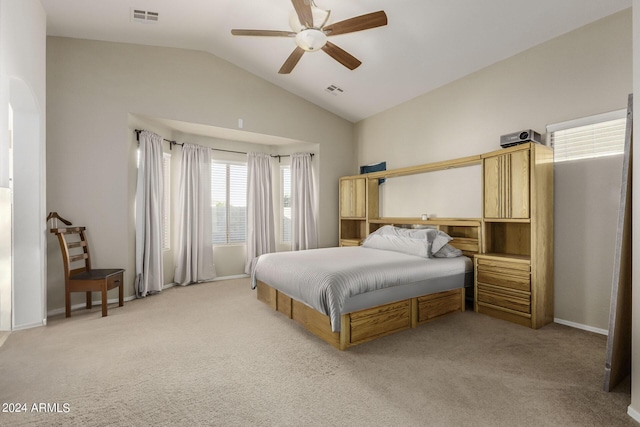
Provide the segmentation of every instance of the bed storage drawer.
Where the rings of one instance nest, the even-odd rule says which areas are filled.
[[[351,321],[350,342],[353,343],[396,331],[411,328],[411,305],[409,300],[405,300],[398,302],[384,305],[356,312],[350,314]]]
[[[462,310],[462,303],[463,297],[459,288],[454,290],[418,297],[418,322],[421,323],[449,313]]]

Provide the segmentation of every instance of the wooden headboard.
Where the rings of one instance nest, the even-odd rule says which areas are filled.
[[[462,250],[465,256],[471,257],[475,254],[479,253],[482,246],[481,238],[482,234],[481,220],[477,218],[433,218],[425,220],[418,218],[403,218],[378,218],[369,220],[369,233],[370,233],[385,225],[392,225],[401,227],[422,226],[429,226],[434,227],[450,235],[454,239],[449,243],[458,249]]]

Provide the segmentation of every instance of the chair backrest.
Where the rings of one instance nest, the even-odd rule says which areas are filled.
[[[66,279],[80,273],[91,270],[91,263],[88,243],[86,238],[85,227],[70,227],[68,228],[57,228],[49,230],[53,233],[57,235],[63,258]]]

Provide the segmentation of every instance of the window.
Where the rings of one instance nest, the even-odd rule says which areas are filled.
[[[213,161],[211,166],[212,214],[212,236],[213,244],[234,244],[246,242],[246,214],[247,168],[246,164]]]
[[[280,202],[281,210],[281,243],[291,243],[291,170],[290,166],[281,166],[280,170],[281,172],[281,204]]]
[[[171,192],[171,166],[171,154],[167,153],[163,153],[163,182],[164,190],[163,194],[164,200],[163,223],[163,237],[162,250],[170,250],[170,218],[171,202],[170,198]]]
[[[560,162],[623,154],[624,148],[626,125],[626,109],[547,126],[547,133],[550,146],[554,148],[554,162]]]

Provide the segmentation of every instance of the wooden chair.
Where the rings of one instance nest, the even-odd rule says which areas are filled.
[[[65,306],[66,318],[71,316],[71,292],[86,292],[86,309],[92,308],[92,299],[90,294],[94,291],[101,292],[102,303],[102,317],[107,316],[107,292],[117,287],[119,291],[119,306],[123,307],[123,277],[124,269],[92,269],[89,248],[85,233],[85,227],[70,227],[66,228],[51,228],[50,232],[57,235],[62,253],[65,273]],[[65,220],[65,224],[72,225]]]

